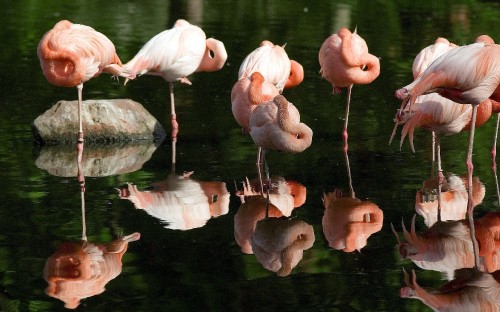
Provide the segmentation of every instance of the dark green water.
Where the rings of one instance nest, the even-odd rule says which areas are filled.
[[[26,1],[1,1],[3,11],[0,30],[0,167],[3,172],[0,183],[0,311],[64,311],[64,303],[45,294],[47,284],[42,274],[45,263],[61,242],[80,240],[82,233],[81,195],[77,177],[56,175],[36,164],[42,153],[33,143],[30,123],[59,100],[76,100],[76,89],[52,86],[43,76],[36,53],[39,40],[57,21],[64,19],[94,27],[112,40],[122,61],[127,62],[150,37],[171,26],[180,17],[203,28],[207,35],[223,41],[229,56],[224,69],[213,73],[196,73],[191,76],[192,86],[176,84],[175,92],[180,130],[177,146],[176,172],[194,171],[192,178],[199,181],[222,181],[231,194],[228,213],[210,220],[202,227],[184,231],[167,229],[159,220],[136,208],[130,201],[119,199],[116,189],[130,181],[143,191],[154,182],[165,180],[171,171],[171,143],[168,139],[143,161],[142,167],[131,172],[86,178],[85,206],[88,241],[102,245],[120,236],[140,231],[142,239],[131,243],[122,260],[122,273],[107,284],[103,293],[82,300],[78,309],[86,311],[429,311],[420,301],[399,298],[399,289],[404,285],[402,270],[416,268],[420,285],[436,287],[444,283],[441,273],[419,269],[410,261],[401,261],[390,226],[392,222],[398,229],[402,218],[408,224],[414,213],[415,192],[430,173],[430,134],[417,130],[415,155],[406,142],[400,152],[398,144],[388,145],[395,112],[400,103],[393,96],[395,90],[411,81],[411,65],[416,54],[441,35],[458,44],[468,44],[483,32],[500,41],[500,30],[494,26],[500,17],[500,5],[492,1],[369,1],[341,1]],[[292,216],[313,226],[316,238],[313,247],[305,251],[302,260],[289,276],[283,278],[263,268],[253,255],[243,254],[234,238],[234,217],[240,205],[233,183],[257,176],[255,163],[256,147],[249,136],[243,136],[231,113],[230,93],[241,62],[264,39],[286,46],[288,55],[302,64],[305,71],[304,83],[284,93],[299,109],[302,121],[314,129],[313,145],[303,153],[294,155],[272,152],[268,156],[271,174],[299,182],[307,188],[307,200]],[[349,125],[349,152],[354,190],[358,198],[371,200],[385,213],[382,230],[372,235],[361,252],[346,253],[329,248],[322,229],[322,194],[337,188],[349,189],[341,139],[346,93],[333,96],[330,84],[319,75],[318,52],[323,40],[343,26],[356,30],[366,41],[372,53],[380,58],[381,74],[373,84],[354,87]],[[157,77],[143,77],[124,86],[102,75],[85,84],[83,99],[130,98],[141,103],[169,130],[168,83]],[[474,160],[475,173],[486,186],[486,197],[475,210],[476,217],[498,208],[489,158],[495,124],[492,120],[476,132]],[[465,162],[468,133],[443,138],[443,159],[445,170],[461,175],[466,173]],[[421,218],[417,218],[417,230],[426,228]]]

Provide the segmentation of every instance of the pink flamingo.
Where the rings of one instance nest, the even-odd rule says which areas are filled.
[[[260,46],[245,57],[240,67],[238,75],[238,80],[251,75],[255,72],[260,72],[264,77],[266,81],[268,81],[277,87],[280,93],[282,92],[284,88],[290,88],[299,85],[303,80],[304,74],[302,65],[296,61],[288,59],[288,56],[283,47],[275,45],[270,41],[266,40],[261,42]]]
[[[133,79],[138,75],[146,74],[160,76],[165,80],[169,82],[170,91],[172,133],[172,138],[175,139],[178,131],[178,125],[176,118],[173,85],[174,80],[183,83],[192,85],[187,76],[195,72],[210,72],[220,70],[223,66],[227,58],[227,53],[222,42],[212,38],[207,39],[203,30],[197,26],[191,24],[185,20],[179,18],[176,22],[173,28],[166,30],[158,34],[148,41],[132,59],[123,66],[123,71],[129,75],[129,79]]]
[[[473,169],[472,156],[475,126],[478,107],[480,103],[489,99],[500,102],[500,46],[489,42],[486,36],[478,39],[476,43],[453,49],[443,54],[438,58],[419,76],[410,84],[400,89],[395,92],[396,97],[403,100],[402,109],[408,104],[408,110],[412,112],[412,107],[420,95],[428,93],[435,92],[458,103],[472,105],[471,129],[466,163],[468,172],[469,187],[468,206],[468,215],[471,232],[474,233],[474,226],[472,212],[474,207],[472,201],[472,179]],[[474,254],[478,263],[478,248],[476,239],[473,234]]]
[[[104,72],[117,76],[129,77],[127,74],[122,72],[121,62],[115,50],[113,43],[103,34],[88,26],[78,24],[74,24],[66,20],[60,20],[52,29],[45,33],[38,45],[37,52],[42,70],[44,75],[49,82],[57,86],[68,87],[77,87],[78,93],[78,117],[79,121],[78,144],[79,150],[83,148],[82,103],[82,97],[83,83],[99,75]]]
[[[232,111],[237,122],[242,128],[243,133],[249,133],[249,122],[250,116],[254,109],[261,103],[273,100],[275,96],[279,95],[279,91],[273,84],[269,82],[258,72],[254,72],[249,77],[245,75],[236,82],[232,89],[231,95]]]
[[[278,95],[271,101],[260,104],[254,110],[250,117],[249,123],[250,129],[250,134],[255,143],[259,148],[257,164],[260,164],[260,155],[267,149],[278,150],[291,153],[298,153],[303,151],[311,145],[312,141],[313,131],[306,125],[300,122],[300,114],[293,104],[287,101],[284,96]]]
[[[324,41],[319,51],[319,61],[321,68],[320,72],[324,78],[332,84],[334,95],[340,93],[341,88],[348,87],[347,101],[345,118],[343,132],[344,148],[347,152],[347,141],[348,137],[347,130],[351,93],[353,84],[369,84],[377,78],[380,72],[380,66],[379,59],[375,56],[368,53],[368,48],[365,40],[356,33],[356,29],[352,34],[347,28],[341,28],[337,34],[333,34]]]

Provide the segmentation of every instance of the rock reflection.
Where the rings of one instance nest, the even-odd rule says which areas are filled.
[[[210,182],[196,181],[190,178],[193,172],[187,172],[179,176],[173,173],[168,176],[166,180],[159,182],[153,184],[153,190],[149,191],[139,191],[136,185],[130,184],[118,190],[120,199],[128,199],[134,204],[137,209],[142,209],[150,215],[158,219],[165,224],[165,228],[179,230],[187,230],[202,227],[213,217],[217,217],[228,213],[229,207],[230,195],[224,182]]]
[[[127,173],[137,171],[149,160],[156,149],[159,143],[150,143],[137,145],[130,144],[126,145],[96,145],[88,144],[83,151],[83,158],[81,166],[84,171],[86,176],[95,177],[100,177]],[[76,177],[78,169],[74,154],[75,150],[74,146],[64,145],[58,145],[56,146],[43,146],[36,160],[36,166],[41,169],[46,170],[50,175],[65,177]]]
[[[468,181],[466,176],[460,177],[450,173],[443,181],[441,193],[441,220],[462,220],[466,218],[468,193],[467,189],[468,185]],[[415,207],[416,212],[424,217],[425,224],[429,227],[438,221],[438,178],[434,177],[424,181],[421,189],[417,191]],[[483,201],[485,194],[485,186],[480,182],[478,177],[473,177],[473,201],[474,207]]]
[[[266,218],[266,207],[268,207],[268,217],[275,217],[290,216],[293,209],[301,206],[305,203],[306,197],[306,188],[300,183],[293,181],[287,181],[282,177],[272,177],[269,192],[269,206],[267,199],[262,194],[259,179],[243,181],[243,189],[235,194],[239,196],[242,203],[234,217],[234,231],[235,239],[244,254],[253,254],[251,239],[258,221]]]
[[[257,222],[255,230],[252,237],[252,245],[253,251],[257,259],[266,269],[277,273],[278,276],[283,277],[288,276],[303,257],[303,251],[312,247],[315,240],[314,231],[312,226],[301,220],[294,220],[279,218],[265,218]]]
[[[65,308],[74,309],[78,307],[81,299],[86,298],[100,294],[105,291],[105,285],[120,274],[122,270],[122,258],[128,247],[128,243],[140,239],[140,233],[134,233],[120,238],[105,244],[95,244],[84,240],[77,242],[65,242],[60,245],[55,253],[48,258],[45,264],[43,275],[48,284],[45,290],[46,294],[52,297],[59,299],[65,303]]]
[[[354,197],[345,197],[340,189],[336,189],[335,191],[325,194],[323,200],[325,210],[322,220],[323,232],[331,248],[346,252],[359,251],[366,246],[368,238],[373,234],[381,230],[383,223],[383,212],[378,206],[369,201],[363,201]]]
[[[415,272],[413,270],[411,282],[408,273],[404,272],[404,276],[406,287],[401,288],[400,292],[401,298],[413,298],[421,301],[435,311],[462,311],[466,312],[477,311],[500,311],[500,270],[491,274],[482,272],[474,268],[456,269],[453,280],[434,290],[427,290],[418,285]]]

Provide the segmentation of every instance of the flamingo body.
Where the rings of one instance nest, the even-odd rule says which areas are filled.
[[[178,20],[175,24],[173,28],[166,30],[156,35],[148,41],[132,59],[124,65],[124,70],[130,73],[133,78],[137,75],[147,74],[160,76],[169,82],[178,81],[188,83],[185,79],[189,75],[195,72],[199,67],[206,52],[208,43],[213,41],[207,41],[204,31],[200,28],[184,20]],[[219,48],[214,56],[221,61],[214,68],[220,69],[224,63],[227,56],[226,51]]]
[[[97,76],[103,72],[109,73],[115,75],[123,75],[120,71],[122,64],[115,50],[113,43],[103,34],[88,26],[78,24],[74,24],[67,20],[63,20],[58,22],[55,26],[44,35],[38,45],[37,52],[42,70],[44,75],[49,82],[57,86],[70,87],[75,87]]]
[[[269,41],[266,40],[261,43],[259,47],[246,56],[239,68],[238,79],[252,75],[255,72],[260,72],[264,77],[266,81],[268,81],[277,87],[280,92],[282,92],[284,88],[294,87],[302,82],[304,75],[302,66],[298,62],[289,59],[289,58],[283,47],[276,45]]]
[[[255,72],[250,76],[246,76],[239,79],[237,83],[233,86],[231,94],[232,112],[237,122],[242,128],[244,133],[249,132],[249,122],[250,116],[254,109],[261,103],[273,100],[275,96],[279,95],[278,89],[271,83],[265,80],[265,79],[259,72]]]
[[[368,52],[368,48],[364,39],[359,36],[356,32],[352,33],[347,28],[341,28],[337,34],[333,34],[324,41],[319,51],[319,61],[321,68],[322,77],[329,81],[333,85],[334,93],[339,93],[341,88],[348,87],[354,84],[366,84],[370,83],[377,78],[380,72],[380,66],[378,58]]]
[[[452,49],[439,57],[418,77],[410,84],[396,91],[396,97],[403,99],[409,99],[410,108],[419,96],[426,93],[437,92],[446,97],[458,103],[476,105],[480,103],[484,100],[490,98],[496,101],[500,100],[500,46],[483,42],[477,42],[472,44]]]
[[[286,100],[283,96],[279,95],[271,101],[258,105],[253,112],[250,118],[249,124],[251,137],[259,148],[277,150],[294,153],[302,152],[311,145],[313,132],[308,126],[300,122],[300,114],[294,105]]]
[[[435,43],[421,50],[415,58],[412,66],[412,70],[414,79],[424,72],[427,67],[436,59],[441,55],[445,53],[454,48],[458,47],[456,44],[452,43],[445,38],[440,37],[435,40]]]

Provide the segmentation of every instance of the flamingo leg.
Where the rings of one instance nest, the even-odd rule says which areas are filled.
[[[476,117],[477,113],[477,105],[473,105],[469,143],[466,164],[467,164],[468,178],[468,201],[467,210],[468,218],[471,234],[471,238],[473,246],[474,255],[475,263],[475,267],[478,268],[479,262],[479,249],[477,240],[475,236],[475,229],[473,217],[473,211],[474,207],[472,198],[473,190],[472,177],[473,179],[473,166],[472,157],[474,138]]]
[[[352,88],[353,85],[350,85],[348,88],[347,100],[345,117],[343,131],[344,152],[345,153],[347,153],[348,147],[348,134],[347,130],[350,105]]]
[[[79,126],[78,139],[78,143],[83,143],[83,120],[82,122],[83,114],[83,108],[82,97],[83,83],[79,83],[81,84],[77,85],[78,97],[78,118]]]
[[[263,183],[261,167],[261,161],[262,155],[264,152],[264,150],[260,147],[258,147],[257,159],[256,164],[257,165],[258,175],[260,183],[261,190],[263,190]]]
[[[497,199],[497,203],[500,207],[500,193],[498,179],[497,175],[496,154],[496,146],[498,134],[500,119],[500,113],[497,113],[497,118],[495,132],[493,144],[491,152],[491,164],[494,175],[496,188]]]
[[[353,198],[355,198],[355,193],[353,187],[351,172],[349,158],[348,153],[346,149],[344,149],[344,157],[345,157],[347,173],[348,177],[350,192],[350,196]]]
[[[172,129],[172,133],[171,135],[173,140],[176,139],[179,127],[176,118],[175,107],[174,92],[173,87],[174,89],[173,82],[169,82],[170,99],[171,105],[171,119]]]
[[[176,161],[176,138],[175,138],[173,139],[172,140],[172,152],[171,150],[172,156],[172,164],[171,169],[172,173],[175,173]]]
[[[270,199],[269,192],[270,194],[271,182],[270,177],[268,164],[265,155],[265,151],[264,148],[262,153],[263,155],[263,163],[264,171],[266,179],[266,212],[265,217],[268,218],[269,214],[269,209]],[[262,183],[261,185],[262,189],[262,193],[264,193],[264,189]]]
[[[441,222],[441,206],[442,202],[441,199],[442,185],[444,180],[444,176],[443,174],[441,158],[440,145],[440,137],[433,132],[433,145],[435,144],[437,157],[438,185],[438,201],[437,220]],[[433,155],[434,153],[434,147],[433,149]],[[434,165],[433,168],[434,170]]]
[[[77,179],[80,185],[81,202],[82,218],[82,240],[87,241],[86,230],[85,207],[85,197],[84,199],[85,193],[85,178],[83,169],[82,165],[83,143],[84,142],[79,142],[78,144],[82,146],[82,149],[78,149],[77,152]]]

